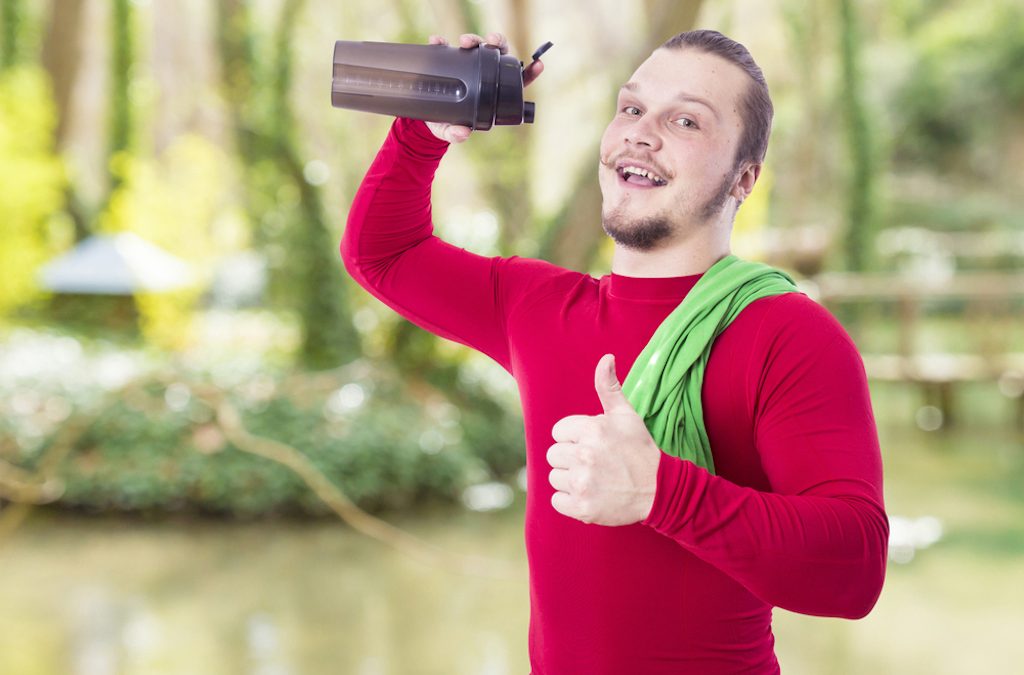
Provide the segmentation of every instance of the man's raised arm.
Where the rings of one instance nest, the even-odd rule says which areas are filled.
[[[450,143],[434,133],[460,142],[468,136],[467,128],[396,117],[383,144],[362,181],[350,209],[340,251],[347,271],[363,288],[411,322],[435,334],[482,351],[511,372],[506,319],[543,267],[554,267],[539,260],[481,256],[443,241],[434,234],[431,207],[431,187],[436,170]],[[461,45],[483,41],[483,37],[463,35]]]

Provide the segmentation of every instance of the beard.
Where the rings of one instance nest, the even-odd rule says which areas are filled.
[[[654,249],[663,241],[669,238],[673,231],[670,222],[663,216],[651,216],[636,218],[628,221],[616,211],[602,215],[602,226],[605,232],[619,245],[625,248],[640,251],[649,251]]]
[[[652,251],[671,237],[675,230],[668,214],[636,217],[631,219],[624,215],[620,208],[607,213],[602,212],[602,226],[607,235],[622,247],[639,251]],[[719,214],[728,197],[732,184],[733,177],[730,172],[722,180],[716,191],[698,210],[698,218],[701,223],[707,223]]]

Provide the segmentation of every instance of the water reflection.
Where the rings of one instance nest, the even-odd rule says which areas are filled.
[[[119,660],[119,639],[121,618],[113,600],[102,587],[87,587],[75,590],[70,599],[70,617],[68,629],[70,644],[72,672],[76,675],[105,675],[117,672]]]
[[[526,638],[528,598],[525,579],[497,580],[467,577],[419,563],[329,520],[318,523],[216,523],[181,520],[171,523],[121,522],[110,519],[77,519],[37,510],[0,552],[0,602],[6,610],[0,621],[0,673],[98,675],[205,673],[287,674],[528,673]],[[425,514],[413,517],[391,516],[389,520],[434,543],[460,553],[484,554],[525,566],[521,528],[522,502],[505,512]]]
[[[278,629],[273,619],[269,614],[260,612],[249,616],[246,625],[246,639],[248,668],[247,672],[257,675],[289,675],[292,671],[285,661]]]

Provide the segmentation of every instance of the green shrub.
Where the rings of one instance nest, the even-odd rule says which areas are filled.
[[[285,443],[295,448],[357,505],[369,511],[405,508],[430,501],[455,502],[468,485],[489,479],[507,479],[524,464],[522,420],[497,405],[482,391],[471,392],[472,407],[458,409],[458,424],[440,424],[426,407],[410,399],[397,376],[380,371],[372,382],[357,382],[367,393],[361,405],[349,410],[331,410],[330,399],[337,389],[317,394],[289,390],[275,379],[269,396],[252,396],[245,382],[227,392],[251,434]],[[239,449],[222,439],[210,405],[194,393],[210,382],[179,375],[171,397],[164,381],[152,380],[103,407],[62,464],[59,473],[66,486],[58,505],[90,512],[133,512],[147,514],[181,510],[246,518],[278,514],[329,514],[329,510],[297,473],[283,464]],[[43,446],[23,464],[30,467],[46,454]]]

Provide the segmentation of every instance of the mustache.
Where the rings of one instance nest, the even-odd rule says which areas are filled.
[[[657,163],[652,158],[641,155],[633,155],[623,152],[616,156],[613,160],[610,154],[607,159],[599,157],[599,162],[614,171],[618,162],[624,157],[629,156],[629,157],[645,164],[653,169],[655,173],[669,181],[673,177]]]

